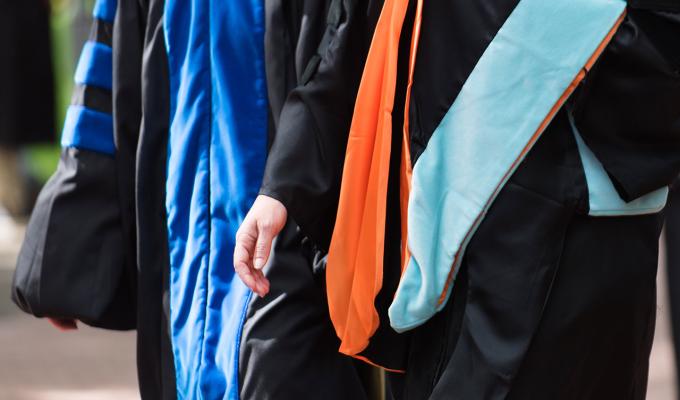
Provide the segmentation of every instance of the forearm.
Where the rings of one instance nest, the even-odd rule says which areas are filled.
[[[322,54],[315,72],[310,73],[309,80],[292,92],[283,107],[279,124],[267,163],[261,194],[277,199],[283,203],[292,217],[315,242],[324,248],[329,244],[334,223],[347,139],[354,107],[354,102],[363,70],[363,65],[382,2],[343,1],[336,27],[329,25],[327,50]]]

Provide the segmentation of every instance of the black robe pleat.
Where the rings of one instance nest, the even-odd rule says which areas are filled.
[[[454,293],[446,308],[423,326],[412,331],[405,379],[395,378],[394,398],[416,399],[644,399],[654,322],[657,246],[663,215],[601,218],[589,217],[588,192],[580,157],[566,113],[571,110],[583,138],[603,164],[623,199],[630,200],[671,183],[680,171],[680,99],[680,50],[675,39],[680,36],[679,5],[672,1],[631,1],[626,19],[602,57],[501,192],[470,243]],[[280,132],[272,148],[261,193],[281,200],[304,231],[322,247],[329,242],[335,215],[351,111],[340,106],[354,101],[347,84],[359,73],[352,62],[338,56],[321,64],[317,80],[293,92],[283,111]],[[491,2],[425,2],[422,28],[409,111],[412,160],[415,164],[484,51],[519,1]],[[398,262],[390,263],[386,245],[385,270],[398,268]],[[399,191],[389,190],[387,204],[394,203]],[[388,208],[388,228],[396,217]],[[388,230],[387,241],[398,241]],[[400,121],[398,112],[394,116],[396,126]]]

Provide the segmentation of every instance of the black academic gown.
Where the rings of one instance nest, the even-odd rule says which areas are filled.
[[[670,184],[679,172],[680,127],[678,66],[680,54],[673,38],[680,35],[677,4],[673,2],[630,2],[627,16],[595,66],[589,71],[567,103],[562,105],[533,148],[498,193],[466,247],[450,301],[428,322],[412,330],[403,388],[396,389],[395,398],[432,399],[643,399],[646,392],[648,361],[654,331],[656,266],[662,213],[632,216],[590,217],[589,189],[572,123],[603,166],[621,199],[629,201]],[[519,1],[477,3],[461,2],[425,2],[409,112],[411,157],[415,165],[484,51]],[[288,144],[315,134],[316,151],[275,144],[262,192],[283,201],[302,228],[311,232],[333,221],[319,224],[321,211],[335,208],[347,129],[333,135],[331,129],[318,129],[319,117],[289,131],[295,135]],[[394,211],[395,191],[388,190],[388,228]],[[398,256],[390,260],[386,251],[384,271],[399,269]],[[317,115],[324,101],[316,101],[311,111],[300,108],[299,115]],[[316,233],[317,240],[329,240],[329,232]],[[399,107],[395,104],[394,125],[399,126]],[[324,93],[343,96],[343,89],[330,90]],[[403,75],[396,92],[405,90]],[[374,336],[369,347],[383,341]],[[406,57],[401,46],[400,60]],[[392,137],[399,137],[398,127]],[[313,202],[315,207],[302,207]]]
[[[138,330],[137,354],[140,391],[143,399],[172,399],[177,397],[169,311],[169,256],[166,211],[167,155],[170,108],[168,58],[163,27],[165,6],[163,1],[119,0],[115,10],[106,10],[108,19],[96,19],[91,40],[113,48],[113,80],[110,91],[88,85],[78,85],[73,105],[113,115],[113,140],[109,154],[83,149],[65,148],[60,168],[46,188],[29,225],[27,238],[19,264],[20,276],[15,286],[15,300],[27,311],[39,316],[68,317],[90,315],[84,322],[106,328]],[[323,287],[323,267],[319,250],[291,220],[276,241],[267,273],[272,280],[271,294],[262,300],[252,295],[240,339],[238,382],[241,399],[295,398],[362,399],[371,391],[353,361],[337,352],[338,342],[329,320]],[[296,1],[271,1],[265,2],[265,51],[270,113],[269,143],[274,141],[282,120],[279,116],[291,90],[304,85],[324,70],[324,60],[346,53],[350,42],[344,33],[355,18],[355,9],[342,2]],[[91,283],[74,291],[69,299],[85,294],[100,300],[83,309],[82,302],[67,310],[37,309],[20,294],[36,295],[34,288],[21,282],[54,281],[53,273],[66,269],[83,276],[78,282]],[[67,278],[55,287],[74,287]],[[81,216],[81,223],[75,224],[74,215]],[[65,306],[63,302],[55,301],[54,306]]]
[[[339,27],[331,30],[332,36],[328,38],[327,50],[313,65],[315,72],[307,76],[304,84],[291,92],[282,110],[276,137],[271,148],[260,193],[281,201],[286,207],[290,216],[318,249],[321,256],[327,253],[336,218],[344,157],[356,97],[373,33],[383,5],[382,1],[342,1]],[[399,279],[399,187],[396,173],[390,177],[389,217],[386,233],[385,253],[388,264],[397,268],[386,269],[384,288],[376,301],[380,314],[387,319],[387,309]],[[387,325],[383,323],[376,334],[378,338],[359,356],[389,370],[400,370],[404,367],[405,357],[406,335],[399,335]],[[393,153],[398,155],[401,148],[399,122],[394,123]],[[403,88],[406,83],[407,63],[403,59],[400,63],[399,82]],[[404,35],[399,47],[407,52],[410,41],[409,35]],[[393,157],[391,164],[393,170],[399,170],[399,157]],[[402,118],[399,108],[395,106],[395,122]],[[394,103],[404,100],[401,92]],[[325,260],[321,260],[321,268],[325,268]]]
[[[313,398],[322,397],[331,399],[366,398],[371,384],[350,359],[337,353],[338,344],[328,317],[325,300],[319,251],[291,220],[276,241],[266,272],[272,282],[271,293],[264,299],[253,296],[248,308],[241,337],[239,377],[240,398],[245,399]],[[164,215],[157,212],[164,208],[165,172],[165,152],[167,137],[167,87],[164,79],[166,54],[162,42],[161,16],[162,2],[151,2],[144,42],[141,85],[142,121],[136,158],[136,193],[150,194],[137,197],[136,206],[138,240],[139,295],[138,322],[139,338],[138,352],[140,377],[144,398],[172,398],[174,394],[174,372],[167,325],[168,313],[167,303],[160,301],[168,297],[167,278],[167,248]],[[338,2],[300,1],[285,2],[269,1],[264,3],[267,28],[265,35],[265,56],[270,109],[270,141],[274,142],[282,123],[281,110],[289,100],[288,93],[296,87],[305,85],[317,71],[320,61],[334,50],[332,45],[336,30],[341,30],[348,20]],[[119,96],[121,111],[129,107],[126,96]],[[121,37],[121,44],[130,41]],[[124,58],[121,53],[121,72]],[[130,49],[121,46],[122,52]]]
[[[405,399],[433,398],[592,399],[645,399],[649,358],[655,325],[657,244],[662,222],[662,214],[600,218],[588,216],[588,189],[568,120],[568,110],[573,110],[575,124],[612,179],[621,197],[628,201],[671,183],[678,172],[679,114],[673,106],[680,98],[677,71],[679,53],[670,38],[680,34],[679,13],[629,7],[628,15],[609,46],[568,104],[562,109],[497,198],[468,246],[452,300],[442,312],[414,332],[409,365],[430,365],[407,375]],[[419,96],[419,113],[436,112],[437,97]],[[451,25],[424,25],[423,35],[439,35]],[[428,93],[436,83],[418,84],[418,77],[413,92]],[[424,125],[420,138],[433,130]],[[423,57],[430,47],[422,47]],[[437,121],[426,116],[423,121]]]
[[[372,395],[380,392],[372,378],[372,372],[348,357],[337,353],[339,343],[329,318],[324,286],[324,252],[291,217],[273,244],[271,257],[264,271],[271,283],[270,291],[264,299],[253,295],[247,311],[241,344],[239,378],[241,399],[373,399]],[[298,1],[277,0],[266,2],[267,31],[265,37],[265,49],[271,119],[270,146],[291,144],[283,134],[291,124],[297,124],[303,116],[289,113],[292,106],[298,104],[297,93],[306,91],[318,76],[326,73],[329,58],[341,57],[349,51],[350,43],[346,33],[354,22],[354,7],[339,1],[302,0]],[[308,146],[298,142],[297,146]],[[270,149],[272,155],[277,153]]]
[[[140,384],[144,398],[175,398],[174,369],[168,326],[168,265],[166,221],[164,213],[168,107],[166,53],[163,41],[163,1],[152,1],[140,8],[131,1],[120,1],[117,38],[120,44],[114,63],[118,79],[114,95],[118,138],[130,148],[125,176],[132,185],[124,199],[135,201],[128,206],[136,211],[136,221],[129,226],[136,227],[136,245],[138,272],[138,352]],[[350,360],[336,353],[337,344],[325,309],[323,292],[319,291],[318,270],[315,266],[316,250],[291,221],[277,240],[267,273],[288,276],[285,280],[272,277],[272,293],[264,300],[253,296],[246,318],[241,340],[241,365],[239,369],[239,385],[242,399],[297,398],[315,393],[326,398],[362,398],[366,395],[360,378]],[[329,2],[305,1],[286,2],[272,1],[265,4],[267,27],[265,38],[266,65],[271,116],[270,139],[275,139],[280,122],[279,115],[290,91],[314,73],[321,53],[328,50],[320,42],[326,31],[334,31],[344,21],[327,18]],[[275,342],[261,340],[276,336]],[[137,30],[128,28],[135,25],[144,27]]]

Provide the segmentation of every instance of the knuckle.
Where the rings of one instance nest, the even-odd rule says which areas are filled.
[[[271,220],[267,219],[260,222],[259,221],[258,228],[259,231],[267,233],[271,231],[273,227],[273,224]]]
[[[239,229],[237,232],[236,236],[236,240],[240,242],[249,243],[253,243],[256,239],[255,235],[250,231],[249,230],[245,230]]]

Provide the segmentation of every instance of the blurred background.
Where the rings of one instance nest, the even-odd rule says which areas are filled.
[[[120,400],[137,399],[134,333],[118,333],[82,327],[77,332],[61,333],[46,322],[20,313],[10,300],[10,288],[13,270],[24,233],[24,227],[38,191],[55,169],[59,158],[58,138],[71,94],[73,73],[81,47],[88,37],[93,0],[0,0],[0,400]],[[676,373],[665,274],[665,262],[661,258],[656,339],[652,354],[648,396],[650,400],[676,400]]]
[[[126,400],[138,399],[135,358],[135,337],[133,332],[119,333],[93,329],[81,326],[77,332],[60,333],[46,321],[33,318],[21,313],[10,300],[10,286],[16,258],[24,233],[25,224],[39,189],[56,168],[60,150],[58,141],[66,109],[70,102],[74,71],[81,48],[89,34],[94,0],[0,0],[0,400]]]

